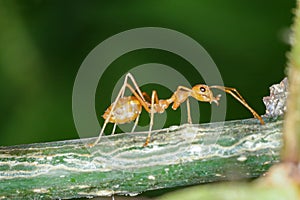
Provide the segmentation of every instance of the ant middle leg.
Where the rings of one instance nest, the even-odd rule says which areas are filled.
[[[187,107],[187,113],[188,117],[187,115],[188,121],[189,122],[187,123],[192,124],[192,120],[191,116],[190,105],[189,99],[188,97],[186,101]]]
[[[151,134],[154,121],[154,111],[155,113],[154,106],[154,102],[157,105],[159,105],[159,101],[158,98],[157,93],[154,89],[152,92],[151,99],[150,115],[150,119],[149,130],[148,135],[144,144],[143,147],[146,147],[149,143],[151,138]]]

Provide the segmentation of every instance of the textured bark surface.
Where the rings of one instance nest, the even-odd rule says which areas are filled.
[[[256,119],[239,120],[222,123],[213,123],[197,125],[184,125],[161,130],[155,132],[148,147],[142,147],[146,137],[147,133],[120,134],[112,136],[103,137],[100,143],[92,148],[86,147],[88,143],[92,143],[96,138],[75,140],[4,147],[0,147],[0,199],[13,198],[29,198],[33,199],[50,198],[71,198],[101,196],[109,196],[113,194],[121,194],[134,195],[142,192],[156,189],[226,180],[240,179],[257,177],[263,174],[275,163],[279,162],[279,155],[282,144],[282,118],[270,120],[266,118],[266,125],[260,125]]]

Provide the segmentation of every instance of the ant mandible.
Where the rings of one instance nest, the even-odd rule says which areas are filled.
[[[211,89],[218,89],[230,94],[249,110],[253,115],[253,116],[259,120],[262,125],[264,124],[263,119],[248,105],[244,99],[235,88],[226,87],[222,86],[209,86],[202,84],[198,84],[192,87],[191,89],[183,86],[179,86],[172,96],[168,99],[163,100],[159,100],[157,93],[154,89],[152,92],[151,99],[146,93],[141,91],[136,82],[132,74],[128,73],[125,77],[124,83],[117,96],[114,102],[110,105],[102,116],[105,120],[103,126],[97,139],[91,146],[96,145],[100,140],[104,132],[105,127],[109,123],[114,123],[112,134],[114,134],[117,124],[122,124],[130,122],[135,120],[132,132],[134,131],[138,123],[141,112],[143,107],[150,115],[150,125],[148,135],[146,140],[143,146],[147,146],[150,142],[151,134],[153,123],[154,113],[163,113],[167,109],[170,104],[172,104],[172,109],[175,110],[180,106],[180,104],[186,101],[187,103],[187,107],[188,123],[192,123],[190,111],[190,106],[188,97],[192,97],[199,101],[213,103],[211,102],[215,102],[218,106],[221,95],[213,96]],[[125,90],[127,88],[132,92],[133,96],[124,96]],[[128,79],[130,79],[134,86],[133,88],[128,82]]]

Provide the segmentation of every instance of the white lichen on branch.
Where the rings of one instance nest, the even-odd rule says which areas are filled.
[[[286,109],[286,103],[288,95],[288,80],[289,79],[285,78],[278,84],[275,84],[270,87],[270,95],[263,98],[263,101],[266,107],[266,112],[264,116],[265,117],[276,117],[281,116],[285,113]]]

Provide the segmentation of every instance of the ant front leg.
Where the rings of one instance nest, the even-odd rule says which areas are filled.
[[[226,87],[220,86],[210,86],[210,88],[214,88],[222,90],[225,92],[230,94],[231,95],[243,105],[253,114],[254,118],[256,118],[260,121],[261,125],[265,124],[263,120],[260,115],[257,114],[255,110],[250,107],[245,100],[235,88]]]

